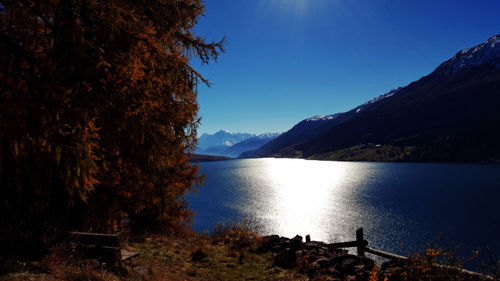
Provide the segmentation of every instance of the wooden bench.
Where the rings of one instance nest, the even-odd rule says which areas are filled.
[[[75,250],[81,255],[86,258],[91,258],[96,259],[100,262],[113,266],[118,266],[120,261],[122,260],[121,249],[118,235],[113,234],[93,233],[71,231],[69,234],[69,240],[73,245]]]

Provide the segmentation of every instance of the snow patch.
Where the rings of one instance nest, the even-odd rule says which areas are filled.
[[[265,139],[274,138],[280,135],[282,133],[264,133],[262,134],[261,134],[257,136],[256,137],[260,139]]]
[[[304,120],[307,122],[313,122],[327,120],[331,120],[336,118],[343,113],[335,113],[337,114],[325,115],[317,115],[307,119]]]
[[[358,113],[367,108],[373,104],[379,101],[392,96],[401,90],[404,87],[398,87],[394,89],[393,89],[386,93],[376,97],[361,105],[357,107],[355,112]]]
[[[481,44],[475,46],[458,52],[454,57],[440,65],[437,69],[440,72],[446,74],[454,73],[468,67],[476,66],[488,63],[488,62],[496,59],[500,59],[500,35],[495,35],[490,38],[485,42]]]

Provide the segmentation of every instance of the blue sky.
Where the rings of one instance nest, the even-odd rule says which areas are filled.
[[[211,0],[205,0],[206,10],[196,28],[197,34],[212,41],[227,36],[226,53],[221,55],[217,63],[202,65],[193,60],[195,68],[214,84],[209,88],[201,85],[198,98],[202,120],[198,133],[213,133],[221,129],[239,132],[257,133],[286,131],[301,120],[319,114],[323,115],[346,111],[372,98],[399,86],[404,86],[431,72],[442,62],[450,58],[458,51],[483,42],[493,35],[500,33],[500,0],[452,1],[436,0]]]

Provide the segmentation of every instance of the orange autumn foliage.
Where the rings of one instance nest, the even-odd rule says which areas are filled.
[[[28,217],[52,216],[60,222],[61,212],[68,216],[66,225],[106,230],[110,213],[126,214],[136,228],[180,222],[188,215],[182,196],[199,180],[197,167],[190,164],[185,154],[193,150],[196,144],[196,130],[199,123],[196,88],[199,82],[209,83],[190,66],[191,59],[196,58],[205,63],[215,60],[223,49],[223,42],[208,42],[192,33],[193,29],[204,8],[201,0],[64,0],[43,1],[27,0],[0,0],[0,171],[2,228],[13,235],[17,232],[30,231],[29,226],[23,229],[16,223]]]

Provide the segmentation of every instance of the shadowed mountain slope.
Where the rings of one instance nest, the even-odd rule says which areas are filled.
[[[388,93],[306,131],[296,130],[307,120],[303,121],[277,139],[268,143],[250,156],[300,157],[318,159],[346,160],[403,161],[497,161],[500,157],[500,36],[493,36],[486,42],[475,47],[458,52],[453,58],[440,65],[434,72],[407,86]],[[281,139],[290,135],[295,136],[287,142]]]

